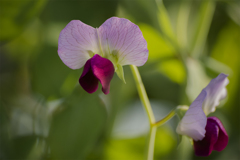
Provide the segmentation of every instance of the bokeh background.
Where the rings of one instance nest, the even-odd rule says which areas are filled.
[[[126,85],[115,74],[111,84],[110,94],[104,96],[99,88],[96,93],[88,94],[77,83],[83,69],[72,70],[63,64],[57,54],[59,33],[71,20],[76,19],[94,27],[98,27],[107,19],[113,16],[127,18],[138,25],[148,43],[149,58],[146,64],[139,69],[153,108],[155,116],[159,120],[178,105],[189,105],[206,85],[221,72],[229,74],[228,97],[211,116],[217,116],[223,123],[230,137],[228,146],[221,152],[214,151],[209,157],[195,157],[190,140],[186,137],[179,138],[175,130],[179,120],[175,117],[157,130],[155,146],[155,159],[167,160],[172,159],[186,160],[195,159],[236,160],[240,159],[240,102],[240,2],[232,0],[170,0],[137,0],[4,0],[0,0],[0,92],[0,159],[25,159],[30,160],[53,159],[126,160],[139,160],[144,159],[146,148],[148,129],[149,129],[147,116],[141,105],[129,66],[124,66]]]

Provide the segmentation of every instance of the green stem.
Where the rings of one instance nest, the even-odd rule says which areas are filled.
[[[147,160],[153,160],[154,158],[154,147],[156,134],[157,128],[157,126],[151,126],[150,129],[149,137],[148,142],[147,158]]]
[[[147,160],[153,160],[154,156],[154,147],[156,131],[157,127],[153,125],[155,124],[155,119],[149,100],[144,86],[139,72],[136,66],[134,65],[130,65],[130,67],[132,71],[136,84],[139,95],[139,96],[144,107],[147,113],[149,121],[150,127],[150,131],[148,143],[147,156]]]
[[[172,110],[169,114],[159,121],[158,121],[153,125],[156,126],[160,126],[167,122],[169,120],[173,117],[174,117],[176,113],[175,110]]]
[[[132,71],[139,95],[139,96],[144,107],[147,113],[149,121],[150,126],[150,130],[148,143],[147,156],[147,160],[153,160],[154,156],[154,149],[155,139],[157,127],[163,124],[173,117],[175,114],[175,110],[171,111],[166,117],[156,123],[155,119],[150,102],[149,100],[144,86],[139,72],[137,67],[133,65],[130,65],[130,67]]]
[[[147,113],[149,119],[150,125],[151,126],[155,123],[155,119],[150,103],[144,86],[139,72],[136,66],[134,65],[130,65],[130,67],[132,71],[136,84],[139,95],[139,96],[144,107]]]

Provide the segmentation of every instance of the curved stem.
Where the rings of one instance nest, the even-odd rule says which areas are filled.
[[[139,95],[139,96],[144,107],[147,113],[149,121],[150,126],[150,130],[148,143],[147,156],[147,160],[153,160],[154,156],[154,149],[155,139],[157,127],[163,124],[173,117],[175,114],[175,110],[171,111],[166,117],[156,123],[155,119],[147,94],[144,86],[139,72],[136,66],[132,65],[130,65],[130,67],[132,71]]]
[[[148,143],[147,154],[147,160],[153,160],[154,156],[154,147],[156,131],[157,127],[153,125],[155,124],[155,119],[149,100],[144,86],[139,72],[136,66],[134,65],[130,65],[130,67],[132,71],[136,85],[139,95],[139,96],[144,107],[147,113],[149,121],[150,127],[150,131]]]
[[[139,95],[139,96],[144,107],[147,113],[149,119],[150,125],[151,126],[155,123],[155,119],[150,103],[144,86],[139,72],[136,66],[134,65],[130,65],[130,67],[132,71],[136,84]]]
[[[172,110],[169,114],[159,121],[158,121],[153,125],[156,126],[160,126],[167,122],[169,120],[173,117],[174,117],[176,113],[175,110]]]

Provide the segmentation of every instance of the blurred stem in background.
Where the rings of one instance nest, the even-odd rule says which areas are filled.
[[[201,5],[199,17],[197,17],[198,19],[198,21],[195,34],[193,38],[193,44],[189,47],[191,47],[191,53],[194,58],[199,58],[203,51],[205,47],[204,47],[206,43],[207,38],[212,20],[215,9],[215,2],[213,1],[203,1]]]
[[[176,26],[176,31],[177,45],[185,52],[183,53],[187,55],[188,51],[187,49],[188,39],[188,33],[187,35],[188,29],[188,23],[190,12],[191,6],[190,8],[191,2],[192,1],[181,1],[181,5],[180,3],[177,19]]]

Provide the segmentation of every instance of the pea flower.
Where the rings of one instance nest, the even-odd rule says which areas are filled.
[[[176,130],[178,134],[185,135],[189,136],[189,137],[193,138],[194,142],[194,148],[196,156],[209,156],[213,150],[221,151],[227,146],[228,140],[228,136],[224,127],[219,119],[215,117],[206,117],[209,113],[214,112],[220,101],[226,97],[227,93],[226,86],[229,82],[227,75],[221,73],[216,78],[211,80],[207,87],[203,89],[197,98],[193,102],[178,125]]]
[[[72,20],[61,32],[59,36],[58,43],[58,55],[65,65],[72,69],[78,69],[84,67],[82,74],[79,79],[79,82],[83,89],[89,93],[95,92],[98,88],[98,82],[100,82],[102,86],[102,90],[104,94],[108,94],[110,89],[110,83],[115,71],[121,80],[122,79],[125,83],[124,74],[122,66],[126,65],[130,65],[142,66],[146,62],[148,58],[148,54],[147,43],[142,34],[138,26],[128,20],[123,18],[111,17],[104,22],[99,28],[94,28],[78,20]]]

